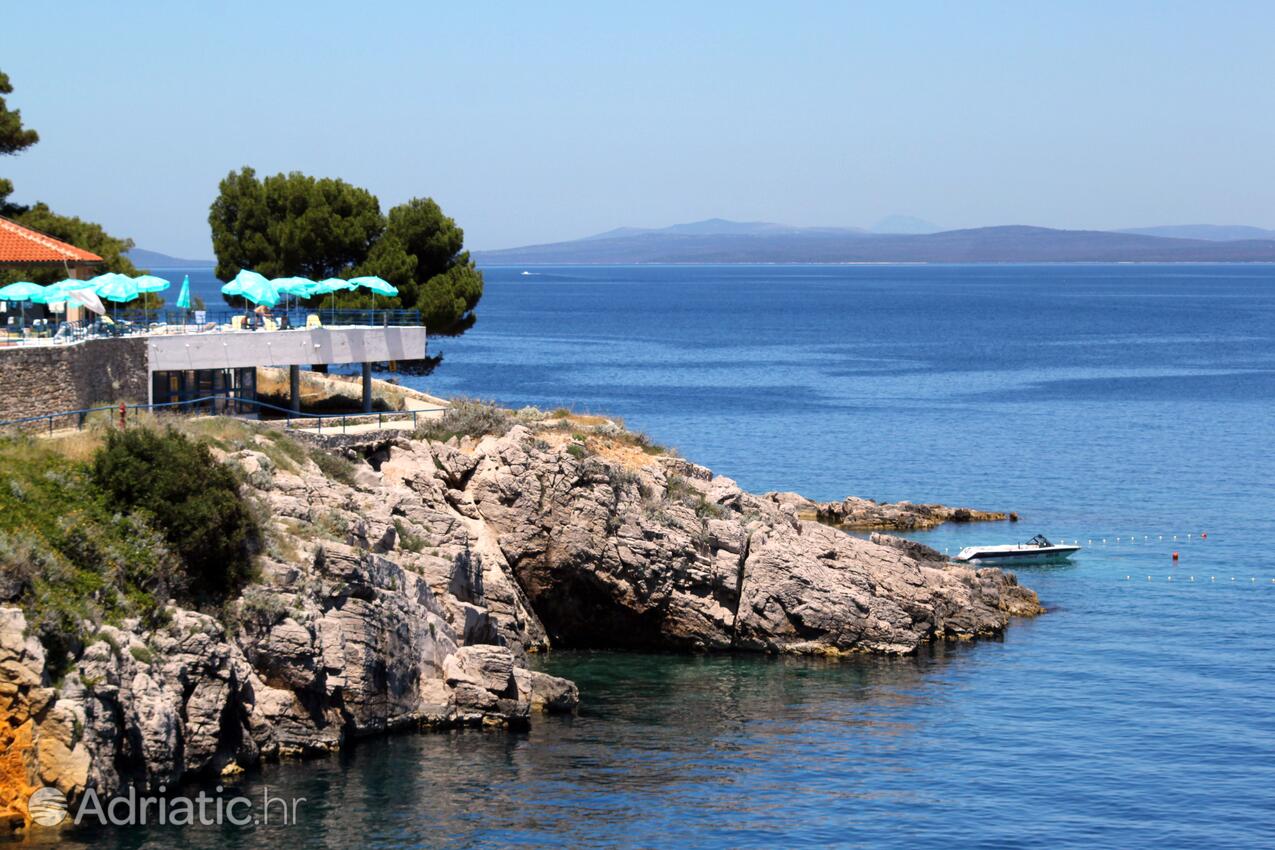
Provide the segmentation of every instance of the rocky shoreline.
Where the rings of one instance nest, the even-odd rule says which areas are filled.
[[[8,721],[0,727],[0,810],[12,828],[27,824],[25,798],[36,786],[57,786],[73,799],[90,787],[105,795],[130,785],[151,789],[189,777],[231,775],[266,759],[331,752],[356,737],[394,730],[466,726],[522,728],[539,712],[573,712],[580,698],[573,683],[527,669],[528,654],[561,647],[839,654],[862,652],[908,654],[927,641],[998,635],[1013,617],[1042,612],[1035,595],[1002,570],[958,566],[917,544],[878,534],[866,541],[824,524],[831,516],[850,526],[865,514],[857,508],[804,519],[813,503],[793,494],[752,494],[701,466],[657,450],[606,420],[542,416],[511,418],[493,434],[446,439],[385,435],[332,451],[344,456],[334,467],[275,450],[281,437],[267,430],[220,460],[241,468],[247,496],[262,504],[271,528],[258,579],[218,617],[172,605],[165,626],[145,632],[135,623],[99,627],[66,677],[51,682],[42,648],[17,608],[0,608],[0,698]],[[951,508],[878,506],[892,529],[907,515],[926,522]]]
[[[913,531],[930,529],[945,523],[963,523],[1003,521],[1018,522],[1018,514],[1011,512],[986,511],[965,507],[952,507],[940,504],[908,502],[884,503],[852,496],[838,502],[812,502],[797,494],[783,494],[801,516],[843,529],[855,531]]]

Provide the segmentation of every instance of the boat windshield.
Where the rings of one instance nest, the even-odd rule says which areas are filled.
[[[1029,541],[1029,545],[1034,545],[1041,548],[1052,546],[1051,542],[1041,534],[1038,534]]]

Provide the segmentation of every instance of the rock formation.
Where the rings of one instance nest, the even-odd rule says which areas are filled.
[[[859,539],[798,515],[804,500],[784,494],[753,495],[694,463],[607,440],[604,428],[584,439],[561,428],[518,424],[504,434],[437,442],[387,435],[347,454],[352,461],[343,475],[324,474],[308,457],[289,465],[251,447],[222,457],[244,471],[249,496],[262,501],[271,519],[270,543],[257,581],[219,617],[171,606],[167,625],[145,633],[134,623],[100,626],[68,675],[56,684],[47,680],[42,648],[27,635],[20,611],[0,608],[0,694],[9,720],[0,727],[0,806],[13,823],[26,817],[22,802],[32,786],[55,785],[73,798],[89,786],[108,794],[132,782],[151,788],[192,775],[231,774],[264,758],[330,752],[353,737],[401,729],[457,725],[524,727],[536,711],[572,711],[580,698],[574,684],[527,668],[528,655],[555,646],[838,654],[856,652],[908,653],[927,640],[998,634],[1013,616],[1039,613],[1035,595],[1002,571],[955,566],[895,538]]]
[[[965,507],[952,507],[939,504],[918,504],[905,501],[894,503],[882,503],[852,496],[838,502],[814,502],[792,493],[775,494],[777,499],[792,506],[804,517],[847,530],[866,531],[874,530],[891,531],[912,531],[929,529],[948,522],[959,523],[1018,520],[1017,514],[982,510]]]

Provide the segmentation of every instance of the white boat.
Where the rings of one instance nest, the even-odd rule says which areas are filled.
[[[1001,563],[1047,563],[1067,560],[1075,552],[1082,548],[1077,545],[1054,544],[1042,535],[1037,535],[1026,543],[985,546],[974,546],[963,548],[954,560],[958,562]]]

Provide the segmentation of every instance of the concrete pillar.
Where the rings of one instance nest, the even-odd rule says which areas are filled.
[[[299,412],[301,408],[300,375],[300,367],[292,364],[289,368],[289,381],[290,403],[293,412]]]
[[[372,412],[372,364],[365,361],[362,365],[362,406],[363,412],[368,413]]]

